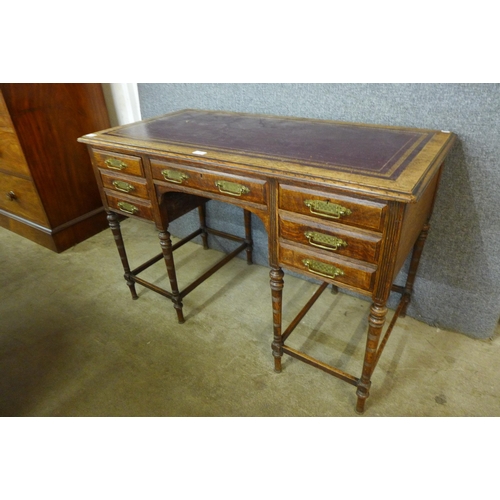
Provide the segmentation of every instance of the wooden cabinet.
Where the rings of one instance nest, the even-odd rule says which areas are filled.
[[[77,138],[92,131],[109,128],[109,118],[100,84],[16,84],[0,83],[0,225],[56,252],[61,252],[108,227],[99,192],[85,146],[77,142]]]

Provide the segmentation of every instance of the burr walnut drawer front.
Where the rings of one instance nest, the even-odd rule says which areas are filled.
[[[112,191],[116,191],[119,193],[124,193],[132,196],[136,196],[144,199],[148,199],[148,193],[146,180],[130,176],[123,176],[108,171],[100,170],[101,177],[104,188]]]
[[[378,231],[382,230],[386,206],[383,202],[370,201],[341,194],[324,192],[300,187],[281,185],[279,195],[279,209],[310,216],[326,221],[331,221],[352,226]]]
[[[240,176],[203,168],[198,168],[167,161],[151,160],[152,173],[154,179],[175,185],[184,187],[222,195],[227,198],[238,199],[259,204],[267,204],[267,183],[263,180],[244,176]]]
[[[141,158],[134,156],[124,154],[98,150],[93,150],[93,158],[95,163],[100,169],[104,169],[129,175],[140,176],[144,176],[144,172]]]
[[[14,215],[28,219],[36,223],[46,225],[47,223],[44,210],[35,187],[32,181],[12,175],[5,174],[0,172],[0,209],[4,210]]]
[[[149,220],[153,220],[152,208],[150,201],[144,201],[138,198],[123,196],[116,193],[105,190],[107,203],[109,207],[123,214]]]
[[[288,240],[308,246],[312,252],[318,248],[328,252],[353,258],[376,264],[379,257],[381,238],[381,234],[353,228],[334,223],[320,222],[311,217],[302,217],[288,212],[280,211],[279,220],[280,239]]]
[[[377,267],[373,265],[360,261],[339,256],[332,255],[325,251],[317,249],[313,252],[309,252],[306,248],[286,243],[281,243],[279,251],[279,259],[282,266],[306,275],[325,281],[349,287],[364,292],[371,292],[374,285],[376,271]]]

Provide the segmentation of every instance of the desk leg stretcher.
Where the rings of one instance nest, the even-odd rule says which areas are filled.
[[[369,395],[372,375],[396,323],[399,317],[404,317],[410,300],[420,259],[429,229],[429,224],[426,223],[414,246],[408,276],[405,286],[392,285],[391,290],[400,294],[401,298],[393,316],[381,341],[381,336],[387,313],[386,300],[374,300],[371,306],[368,321],[368,332],[362,371],[360,379],[354,376],[318,360],[285,344],[286,340],[328,286],[328,282],[323,282],[298,314],[291,322],[286,330],[282,334],[282,295],[284,285],[283,272],[279,267],[270,270],[270,280],[272,296],[274,334],[272,348],[276,372],[281,372],[281,360],[283,353],[300,360],[357,387],[356,393],[357,397],[356,412],[362,414],[365,409],[365,402]],[[333,291],[337,292],[337,287],[333,285]]]
[[[138,298],[135,287],[136,283],[170,299],[173,303],[179,324],[185,322],[182,299],[245,249],[247,253],[247,263],[252,264],[252,241],[250,212],[244,209],[245,227],[245,234],[244,238],[207,227],[205,221],[204,206],[200,206],[199,211],[201,227],[176,243],[172,244],[170,233],[166,230],[160,231],[158,235],[162,252],[131,271],[126,252],[118,218],[114,212],[108,212],[108,222],[113,233],[124,271],[124,277],[134,300]],[[173,255],[174,251],[201,234],[204,249],[209,249],[207,234],[210,234],[241,243],[237,248],[223,258],[198,278],[182,290],[179,289]],[[170,284],[170,292],[139,277],[137,275],[162,259],[164,259]]]
[[[368,396],[371,383],[371,377],[398,318],[402,313],[406,304],[406,297],[403,295],[382,340],[379,346],[379,341],[387,312],[387,307],[373,304],[370,311],[368,337],[361,379],[339,369],[329,365],[289,346],[284,343],[329,284],[324,281],[307,303],[292,321],[286,330],[281,334],[281,323],[276,316],[274,325],[275,331],[274,340],[272,346],[275,363],[275,371],[281,372],[281,357],[283,353],[302,361],[357,387],[357,394],[358,398],[356,409],[358,413],[364,413],[364,404]],[[280,302],[273,300],[273,312],[278,315],[282,314]],[[278,293],[278,288],[275,282],[274,287],[273,293]],[[401,287],[400,294],[405,289]]]

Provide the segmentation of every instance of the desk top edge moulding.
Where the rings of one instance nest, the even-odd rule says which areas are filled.
[[[444,162],[455,141],[455,134],[447,131],[217,111],[181,110],[158,117],[89,134],[77,140],[87,145],[102,200],[132,298],[137,300],[136,283],[171,299],[179,324],[184,322],[183,299],[230,260],[245,250],[248,264],[252,263],[251,213],[261,218],[268,235],[273,340],[271,346],[275,372],[281,372],[284,354],[309,364],[356,387],[356,411],[363,414],[370,391],[372,374],[399,317],[404,317],[411,298],[420,258],[430,226],[430,220]],[[350,374],[294,348],[287,340],[328,285],[335,292],[342,288],[371,298],[366,345],[360,376]],[[180,290],[172,252],[200,234],[206,249],[211,235],[230,239],[241,244],[197,279]],[[129,263],[119,223],[120,215],[155,223],[162,252],[134,269]],[[285,329],[283,323],[284,269],[319,281],[319,288]],[[204,205],[211,200],[232,204],[243,210],[245,237],[237,236],[207,227]],[[173,245],[168,230],[170,222],[196,208],[199,212],[200,228]],[[163,258],[166,266],[171,290],[162,289],[137,275]],[[385,328],[386,306],[391,291],[402,296],[390,323]],[[405,286],[395,285],[394,280],[410,255],[410,263]]]
[[[157,152],[208,161],[223,161],[226,168],[230,168],[231,164],[246,166],[256,173],[277,175],[277,162],[280,176],[336,183],[339,187],[346,186],[361,192],[376,193],[383,198],[412,202],[417,199],[454,144],[455,134],[448,131],[289,117],[221,111],[185,109],[133,123],[104,130],[84,136],[79,141],[89,144],[116,147],[121,145],[134,146],[141,152],[153,154]],[[352,145],[364,146],[353,153]]]

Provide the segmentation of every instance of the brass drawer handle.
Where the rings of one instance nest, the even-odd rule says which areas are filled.
[[[344,271],[332,265],[329,265],[324,263],[309,259],[303,259],[303,263],[310,272],[321,276],[334,279],[335,277],[344,275]]]
[[[114,180],[112,184],[116,189],[116,190],[128,193],[134,190],[134,186],[126,182]]]
[[[171,170],[162,170],[161,173],[166,181],[178,184],[182,184],[184,180],[188,180],[189,179],[189,175],[185,173],[179,171]]]
[[[7,193],[7,197],[12,201],[16,200],[17,199],[17,195],[12,191],[11,191]]]
[[[219,180],[215,182],[216,187],[218,187],[219,191],[224,194],[228,194],[234,196],[241,196],[242,194],[246,194],[250,193],[250,189],[248,187],[235,183],[223,180]]]
[[[139,212],[139,209],[135,206],[129,203],[125,202],[118,202],[118,208],[123,212],[133,215],[138,212]]]
[[[329,218],[338,219],[342,216],[350,215],[352,211],[340,205],[332,203],[328,201],[314,200],[305,200],[304,203],[309,208],[311,213],[325,217]]]
[[[122,170],[126,168],[127,168],[127,164],[122,161],[118,159],[112,158],[105,160],[105,162],[108,168],[116,170]]]
[[[328,250],[337,250],[341,247],[347,247],[347,242],[339,238],[317,232],[311,231],[306,231],[304,234],[307,239],[311,245],[317,247]]]

